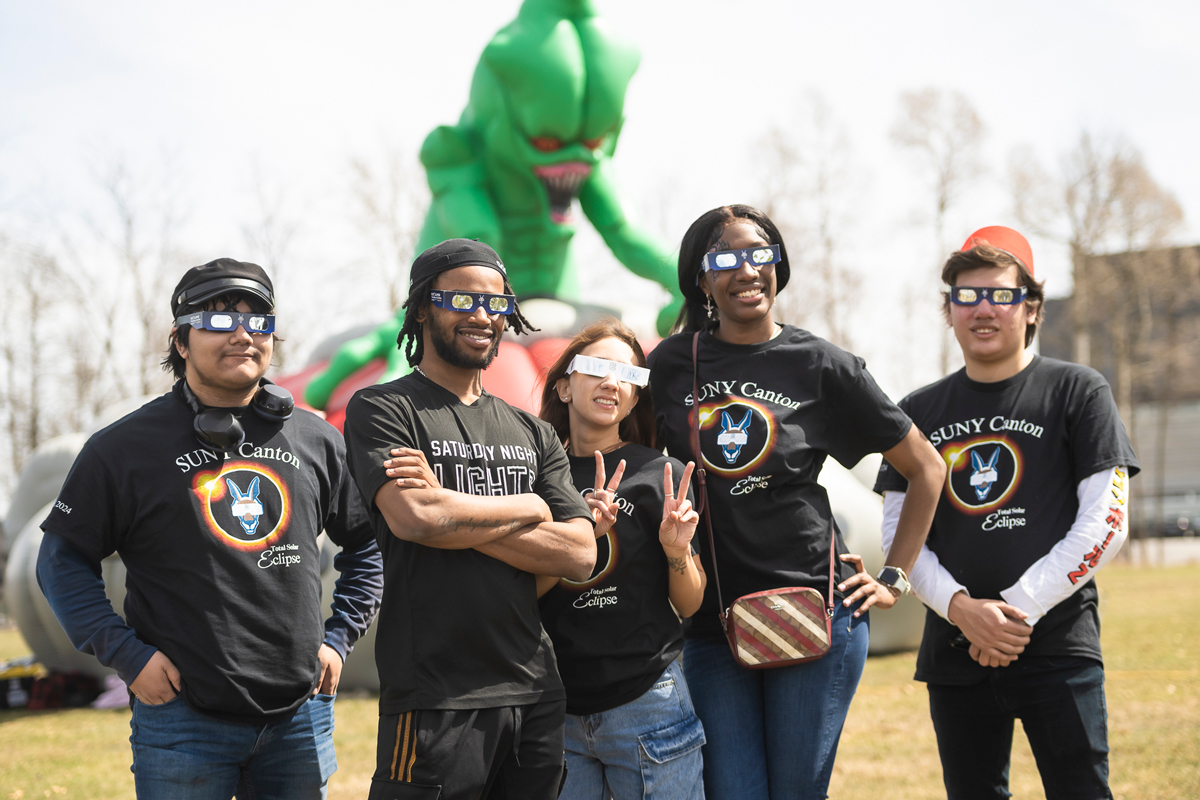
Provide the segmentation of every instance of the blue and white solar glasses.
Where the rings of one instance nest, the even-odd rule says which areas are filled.
[[[501,314],[506,315],[512,314],[516,306],[516,295],[500,294],[477,293],[458,291],[431,290],[430,295],[431,303],[437,307],[467,313],[472,313],[482,306],[489,315]]]
[[[952,303],[959,305],[978,305],[982,300],[987,299],[994,305],[1010,305],[1022,302],[1026,299],[1027,288],[1023,286],[1014,288],[1006,287],[978,287],[956,286],[949,289],[949,297]]]
[[[272,333],[275,328],[275,315],[230,311],[202,311],[176,317],[175,326],[188,325],[194,328],[220,332],[231,332],[242,326],[250,334],[263,334]]]
[[[781,260],[781,247],[777,245],[766,245],[755,247],[705,253],[702,262],[702,271],[738,269],[745,261],[757,269],[777,263]]]

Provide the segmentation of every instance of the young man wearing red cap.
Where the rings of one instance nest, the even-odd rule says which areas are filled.
[[[345,655],[373,620],[382,590],[381,558],[361,498],[346,469],[343,441],[335,429],[309,411],[293,410],[289,393],[264,380],[274,348],[273,284],[260,266],[224,258],[187,270],[171,297],[174,325],[163,366],[178,379],[172,390],[92,436],[79,454],[46,521],[37,567],[38,582],[74,645],[116,670],[131,690],[133,770],[137,797],[176,800],[227,800],[232,796],[285,800],[325,798],[327,781],[336,768],[333,743],[333,700]],[[343,548],[333,561],[339,572],[329,619],[321,620],[321,530]],[[101,579],[101,561],[116,551],[127,569],[124,620],[113,611]]]
[[[398,337],[415,371],[395,381],[359,391],[347,407],[345,428],[350,468],[364,497],[371,500],[371,515],[384,557],[385,589],[375,649],[381,687],[377,763],[370,800],[501,797],[549,800],[557,797],[563,779],[565,694],[537,607],[536,573],[586,580],[597,558],[591,513],[572,484],[567,455],[549,424],[483,391],[480,375],[496,355],[504,329],[527,330],[501,262],[491,247],[477,241],[454,238],[424,251],[412,265],[405,323]]]
[[[906,397],[899,405],[940,451],[950,470],[926,544],[909,578],[912,590],[928,608],[915,678],[926,683],[949,798],[1007,798],[1013,721],[1020,718],[1038,764],[1047,798],[1108,797],[1107,723],[1094,574],[1112,559],[1125,539],[1129,481],[1139,468],[1106,380],[1091,368],[1037,356],[1029,349],[1043,314],[1043,284],[1034,279],[1032,251],[1022,234],[995,225],[976,231],[944,265],[945,313],[963,353],[965,368]],[[885,460],[874,488],[885,497],[883,547],[889,548],[907,485]]]

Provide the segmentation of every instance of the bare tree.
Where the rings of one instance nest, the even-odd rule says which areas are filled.
[[[1128,254],[1126,258],[1101,260],[1099,273],[1092,282],[1099,293],[1110,301],[1106,304],[1113,320],[1113,341],[1116,360],[1116,393],[1123,417],[1132,425],[1134,387],[1139,378],[1135,374],[1135,362],[1144,355],[1147,359],[1173,361],[1175,324],[1182,294],[1177,292],[1177,269],[1173,259],[1163,259],[1161,252],[1154,253],[1183,222],[1183,212],[1177,200],[1151,177],[1139,153],[1131,150],[1110,164],[1114,197],[1111,218],[1115,236]],[[1168,330],[1166,349],[1161,354],[1145,353],[1153,334],[1156,295],[1165,301]],[[1093,259],[1084,259],[1087,269],[1092,269]]]
[[[1073,359],[1108,373],[1120,412],[1137,449],[1140,436],[1134,406],[1140,402],[1153,403],[1158,409],[1154,432],[1160,458],[1165,449],[1166,421],[1176,395],[1185,337],[1180,335],[1181,321],[1200,304],[1200,280],[1193,251],[1190,259],[1164,246],[1184,221],[1179,202],[1151,176],[1138,149],[1119,137],[1097,138],[1084,131],[1075,146],[1062,158],[1060,176],[1051,176],[1027,149],[1010,158],[1010,178],[1017,218],[1033,233],[1063,242],[1070,250],[1074,291],[1070,302]],[[1161,513],[1162,475],[1159,470],[1159,489],[1146,497],[1134,497],[1139,506],[1154,501]],[[1139,508],[1133,514],[1146,518]]]
[[[176,260],[175,240],[184,217],[182,192],[179,185],[180,175],[172,157],[166,154],[158,179],[152,181],[135,172],[121,154],[105,160],[96,171],[96,180],[107,201],[111,219],[107,222],[92,222],[92,228],[115,256],[117,296],[110,308],[131,311],[134,318],[138,344],[135,370],[137,394],[152,394],[164,388],[165,380],[159,368],[162,348],[171,324],[163,300],[171,289],[169,277]]]
[[[1063,162],[1063,205],[1071,230],[1069,243],[1073,270],[1073,325],[1075,333],[1075,358],[1078,363],[1090,364],[1092,360],[1090,334],[1088,329],[1092,303],[1093,283],[1088,272],[1088,256],[1096,253],[1111,231],[1116,200],[1121,188],[1123,170],[1120,163],[1126,158],[1124,143],[1116,142],[1110,147],[1096,146],[1089,134],[1084,131],[1076,148],[1066,155]]]
[[[350,187],[354,211],[351,219],[372,252],[368,259],[373,276],[383,287],[389,310],[394,310],[402,304],[408,293],[408,272],[429,200],[429,193],[423,172],[418,165],[393,148],[384,154],[380,163],[373,163],[362,156],[350,159],[351,178]]]
[[[254,225],[242,225],[243,237],[258,261],[274,275],[279,276],[287,265],[293,240],[298,230],[298,223],[286,209],[286,197],[284,189],[265,174],[261,165],[256,160],[251,166],[252,184],[251,191],[255,204],[256,216]]]
[[[55,361],[52,347],[57,338],[47,335],[47,324],[54,321],[54,313],[58,304],[62,273],[56,260],[43,250],[17,248],[10,245],[3,249],[0,265],[6,289],[0,295],[0,360],[3,364],[3,373],[0,377],[0,410],[4,415],[4,427],[9,447],[9,471],[4,476],[7,480],[18,473],[26,457],[44,441],[60,432],[55,405],[46,401],[48,386],[54,379],[51,366]]]
[[[1057,180],[1044,167],[1031,146],[1026,144],[1015,147],[1010,152],[1007,167],[1008,187],[1013,200],[1014,215],[1027,234],[1045,238],[1056,238],[1055,226],[1062,213],[1062,192]]]
[[[292,271],[291,247],[299,228],[299,222],[287,208],[287,197],[284,188],[266,175],[260,163],[256,161],[251,166],[252,183],[251,192],[254,200],[256,214],[254,224],[242,226],[243,237],[252,254],[253,259],[268,271],[276,287],[276,314],[300,320],[303,316],[297,296],[283,287],[293,285],[290,281],[284,280],[285,273]],[[275,347],[272,364],[281,371],[286,366],[288,353],[303,349],[303,338],[306,332],[302,326],[283,325],[288,332],[289,348]]]
[[[71,330],[87,330],[87,335],[67,337],[64,359],[70,378],[68,392],[73,401],[67,411],[66,428],[79,431],[103,408],[129,395],[127,383],[130,370],[129,355],[117,344],[127,337],[125,322],[115,310],[121,305],[120,280],[114,281],[108,264],[96,258],[93,241],[79,242],[60,226],[50,245],[64,266],[60,271],[59,299],[69,315]]]
[[[1177,199],[1151,176],[1139,151],[1132,150],[1114,166],[1120,170],[1120,176],[1114,180],[1119,188],[1115,199],[1114,220],[1117,233],[1124,241],[1125,248],[1130,251],[1160,247],[1181,227],[1184,218],[1183,211]]]
[[[1137,285],[1144,277],[1129,261],[1120,264],[1121,275],[1091,258],[1104,250],[1123,249],[1130,251],[1161,246],[1182,221],[1182,211],[1177,201],[1152,179],[1138,150],[1121,138],[1097,139],[1085,130],[1074,148],[1062,158],[1060,176],[1051,176],[1027,148],[1016,151],[1010,159],[1009,178],[1017,218],[1032,234],[1064,242],[1069,248],[1072,266],[1073,293],[1071,306],[1074,361],[1089,365],[1093,362],[1091,327],[1096,310],[1093,301],[1096,292],[1120,292],[1148,315],[1145,294]],[[1108,270],[1097,275],[1090,274],[1094,270]]]
[[[808,227],[805,223],[802,201],[805,195],[805,159],[795,119],[789,123],[773,124],[757,139],[754,153],[761,177],[758,197],[753,201],[775,223],[788,247],[790,260],[794,263],[806,262]],[[776,300],[776,313],[781,320],[802,327],[811,327],[812,313],[818,304],[810,302],[794,302],[792,295],[782,294]]]
[[[901,93],[900,110],[890,132],[893,142],[913,155],[920,169],[929,177],[933,198],[933,223],[936,258],[931,282],[940,288],[940,268],[948,248],[945,236],[945,223],[947,212],[960,198],[966,188],[984,173],[979,149],[987,131],[971,103],[959,92],[943,92],[931,87],[917,91]],[[950,336],[939,318],[940,344],[940,369],[943,374],[948,373],[953,346]]]
[[[781,319],[803,326],[819,319],[829,340],[845,349],[853,349],[848,321],[862,278],[843,258],[843,245],[853,218],[852,207],[857,197],[857,178],[852,147],[843,126],[838,123],[827,100],[814,91],[802,98],[795,118],[785,127],[773,124],[762,136],[755,147],[763,178],[758,203],[785,235],[792,261],[805,267],[806,294],[781,295],[778,305]]]
[[[1179,204],[1152,179],[1138,150],[1120,137],[1098,138],[1084,130],[1075,146],[1062,157],[1059,176],[1051,176],[1027,147],[1014,152],[1009,164],[1009,178],[1017,219],[1034,235],[1065,242],[1070,252],[1073,278],[1072,317],[1073,356],[1076,362],[1091,365],[1093,358],[1090,328],[1093,312],[1093,294],[1103,289],[1102,283],[1123,280],[1112,275],[1092,275],[1089,270],[1105,268],[1090,258],[1103,251],[1123,248],[1128,251],[1161,245],[1183,219]],[[1126,278],[1139,278],[1127,272]]]

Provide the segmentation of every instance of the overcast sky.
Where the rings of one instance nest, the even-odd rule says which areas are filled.
[[[754,198],[762,174],[753,147],[769,123],[788,125],[805,93],[819,91],[848,135],[856,168],[850,188],[855,212],[846,230],[845,255],[869,279],[852,337],[886,387],[900,394],[935,376],[926,364],[913,371],[894,357],[904,335],[902,287],[937,258],[930,229],[917,216],[931,205],[928,184],[888,137],[902,92],[930,87],[963,92],[975,106],[989,131],[983,151],[991,170],[963,198],[948,220],[947,238],[960,240],[982,224],[1015,224],[1004,182],[1007,156],[1016,145],[1030,145],[1051,170],[1084,129],[1100,136],[1123,136],[1142,151],[1152,174],[1181,201],[1188,221],[1178,243],[1200,241],[1200,157],[1197,153],[1200,9],[1185,2],[874,2],[844,3],[597,0],[596,6],[641,46],[643,62],[627,93],[626,122],[616,160],[622,191],[635,215],[674,248],[688,223],[711,206]],[[313,270],[338,270],[346,257],[348,160],[398,149],[412,157],[431,128],[458,120],[479,53],[493,34],[516,15],[517,0],[443,0],[439,2],[267,3],[69,2],[0,3],[0,213],[9,224],[100,213],[94,176],[99,164],[118,156],[149,172],[170,152],[188,196],[187,239],[200,257],[245,254],[255,176],[279,190],[298,225],[296,248]],[[1035,259],[1052,295],[1070,290],[1064,249],[1054,242],[1034,240]],[[585,236],[581,246],[591,266],[623,276],[603,283],[619,296],[646,292]],[[790,291],[803,291],[803,265],[797,266]]]

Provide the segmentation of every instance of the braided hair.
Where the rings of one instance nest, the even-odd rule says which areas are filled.
[[[397,347],[403,351],[410,366],[415,368],[423,359],[424,351],[424,344],[422,332],[422,323],[417,320],[417,312],[430,302],[430,293],[433,283],[441,273],[437,273],[411,285],[409,294],[401,308],[405,313],[404,320],[397,338]],[[538,330],[522,314],[518,304],[514,302],[514,312],[506,318],[506,330],[510,329],[519,335]],[[506,276],[502,290],[507,294],[515,294]]]

